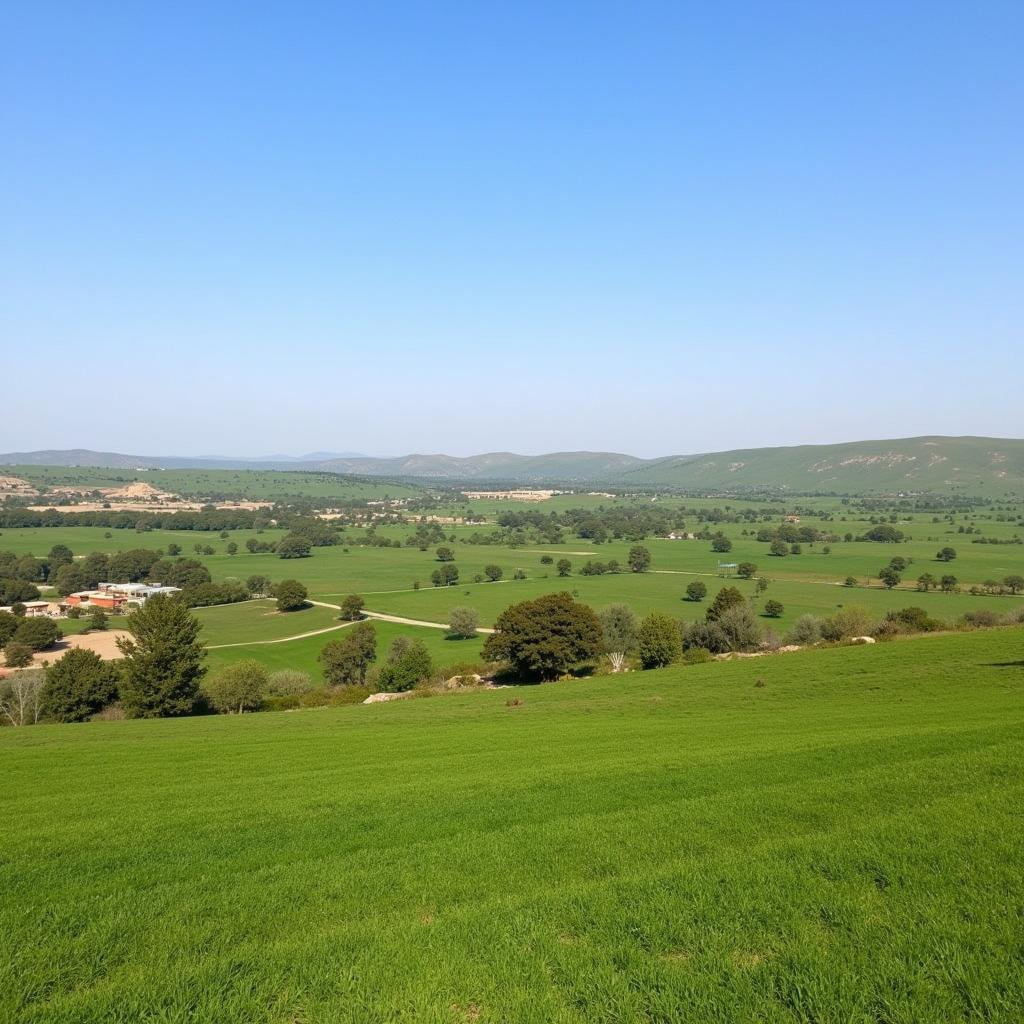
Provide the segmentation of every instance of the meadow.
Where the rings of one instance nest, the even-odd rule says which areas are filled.
[[[1017,1022],[1024,1016],[1024,929],[1020,915],[1024,862],[1024,631],[1003,629],[477,693],[317,711],[0,730],[2,831],[0,837],[0,1019],[34,1024],[216,1021],[220,1024],[361,1022],[673,1022]]]

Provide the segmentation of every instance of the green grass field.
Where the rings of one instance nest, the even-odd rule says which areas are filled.
[[[1024,630],[1000,630],[548,685],[336,710],[0,730],[3,829],[0,833],[0,1019],[34,1024],[136,1022],[545,1022],[1018,1022],[1024,1015],[1022,880],[1024,876]]]

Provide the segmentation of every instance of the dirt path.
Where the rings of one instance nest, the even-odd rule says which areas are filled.
[[[448,624],[402,617],[384,613],[376,612],[365,609],[363,613],[366,617],[383,621],[414,626],[446,630],[451,629]],[[496,632],[493,628],[477,627],[476,632],[482,634],[489,635]]]
[[[281,638],[266,640],[257,640],[214,645],[208,645],[206,649],[210,650],[258,645],[270,645],[290,642],[339,630],[354,624],[347,621],[336,625]]]

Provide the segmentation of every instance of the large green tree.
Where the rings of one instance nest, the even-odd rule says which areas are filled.
[[[487,638],[483,650],[484,657],[492,661],[507,661],[515,673],[529,679],[552,679],[579,664],[594,659],[600,654],[602,635],[600,623],[591,607],[576,602],[569,593],[562,592],[509,606],[498,618],[495,624],[496,632]]]
[[[42,697],[44,716],[59,722],[83,722],[115,700],[118,690],[118,672],[116,664],[103,661],[95,652],[82,648],[72,648],[45,669],[45,679]]]
[[[650,613],[641,621],[638,633],[638,652],[641,663],[645,669],[657,668],[670,664],[678,658],[682,651],[680,630],[677,621],[665,613],[655,611]]]
[[[269,678],[265,666],[253,659],[246,659],[224,667],[203,681],[202,693],[211,706],[218,712],[232,714],[258,710],[262,704],[269,686]]]
[[[401,692],[409,690],[430,678],[433,671],[432,660],[422,639],[399,636],[393,641],[386,662],[381,666],[379,680],[381,690],[389,692]]]
[[[319,656],[323,669],[325,678],[329,685],[361,685],[365,683],[368,669],[376,659],[376,630],[372,623],[364,620],[345,630],[345,635],[326,644]]]
[[[206,652],[199,638],[201,624],[181,601],[166,595],[155,595],[124,621],[131,638],[118,638],[117,645],[124,656],[120,693],[125,710],[130,717],[146,718],[186,715],[194,710],[199,693],[199,684],[206,671],[202,663]]]

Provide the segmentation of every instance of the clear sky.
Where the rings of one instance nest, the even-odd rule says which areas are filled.
[[[591,449],[649,455],[931,433],[1024,436],[1024,3],[1015,2],[599,3],[53,3],[7,3],[0,17],[0,319],[4,402],[0,450],[87,447],[147,454],[257,454],[325,449],[380,454]]]

